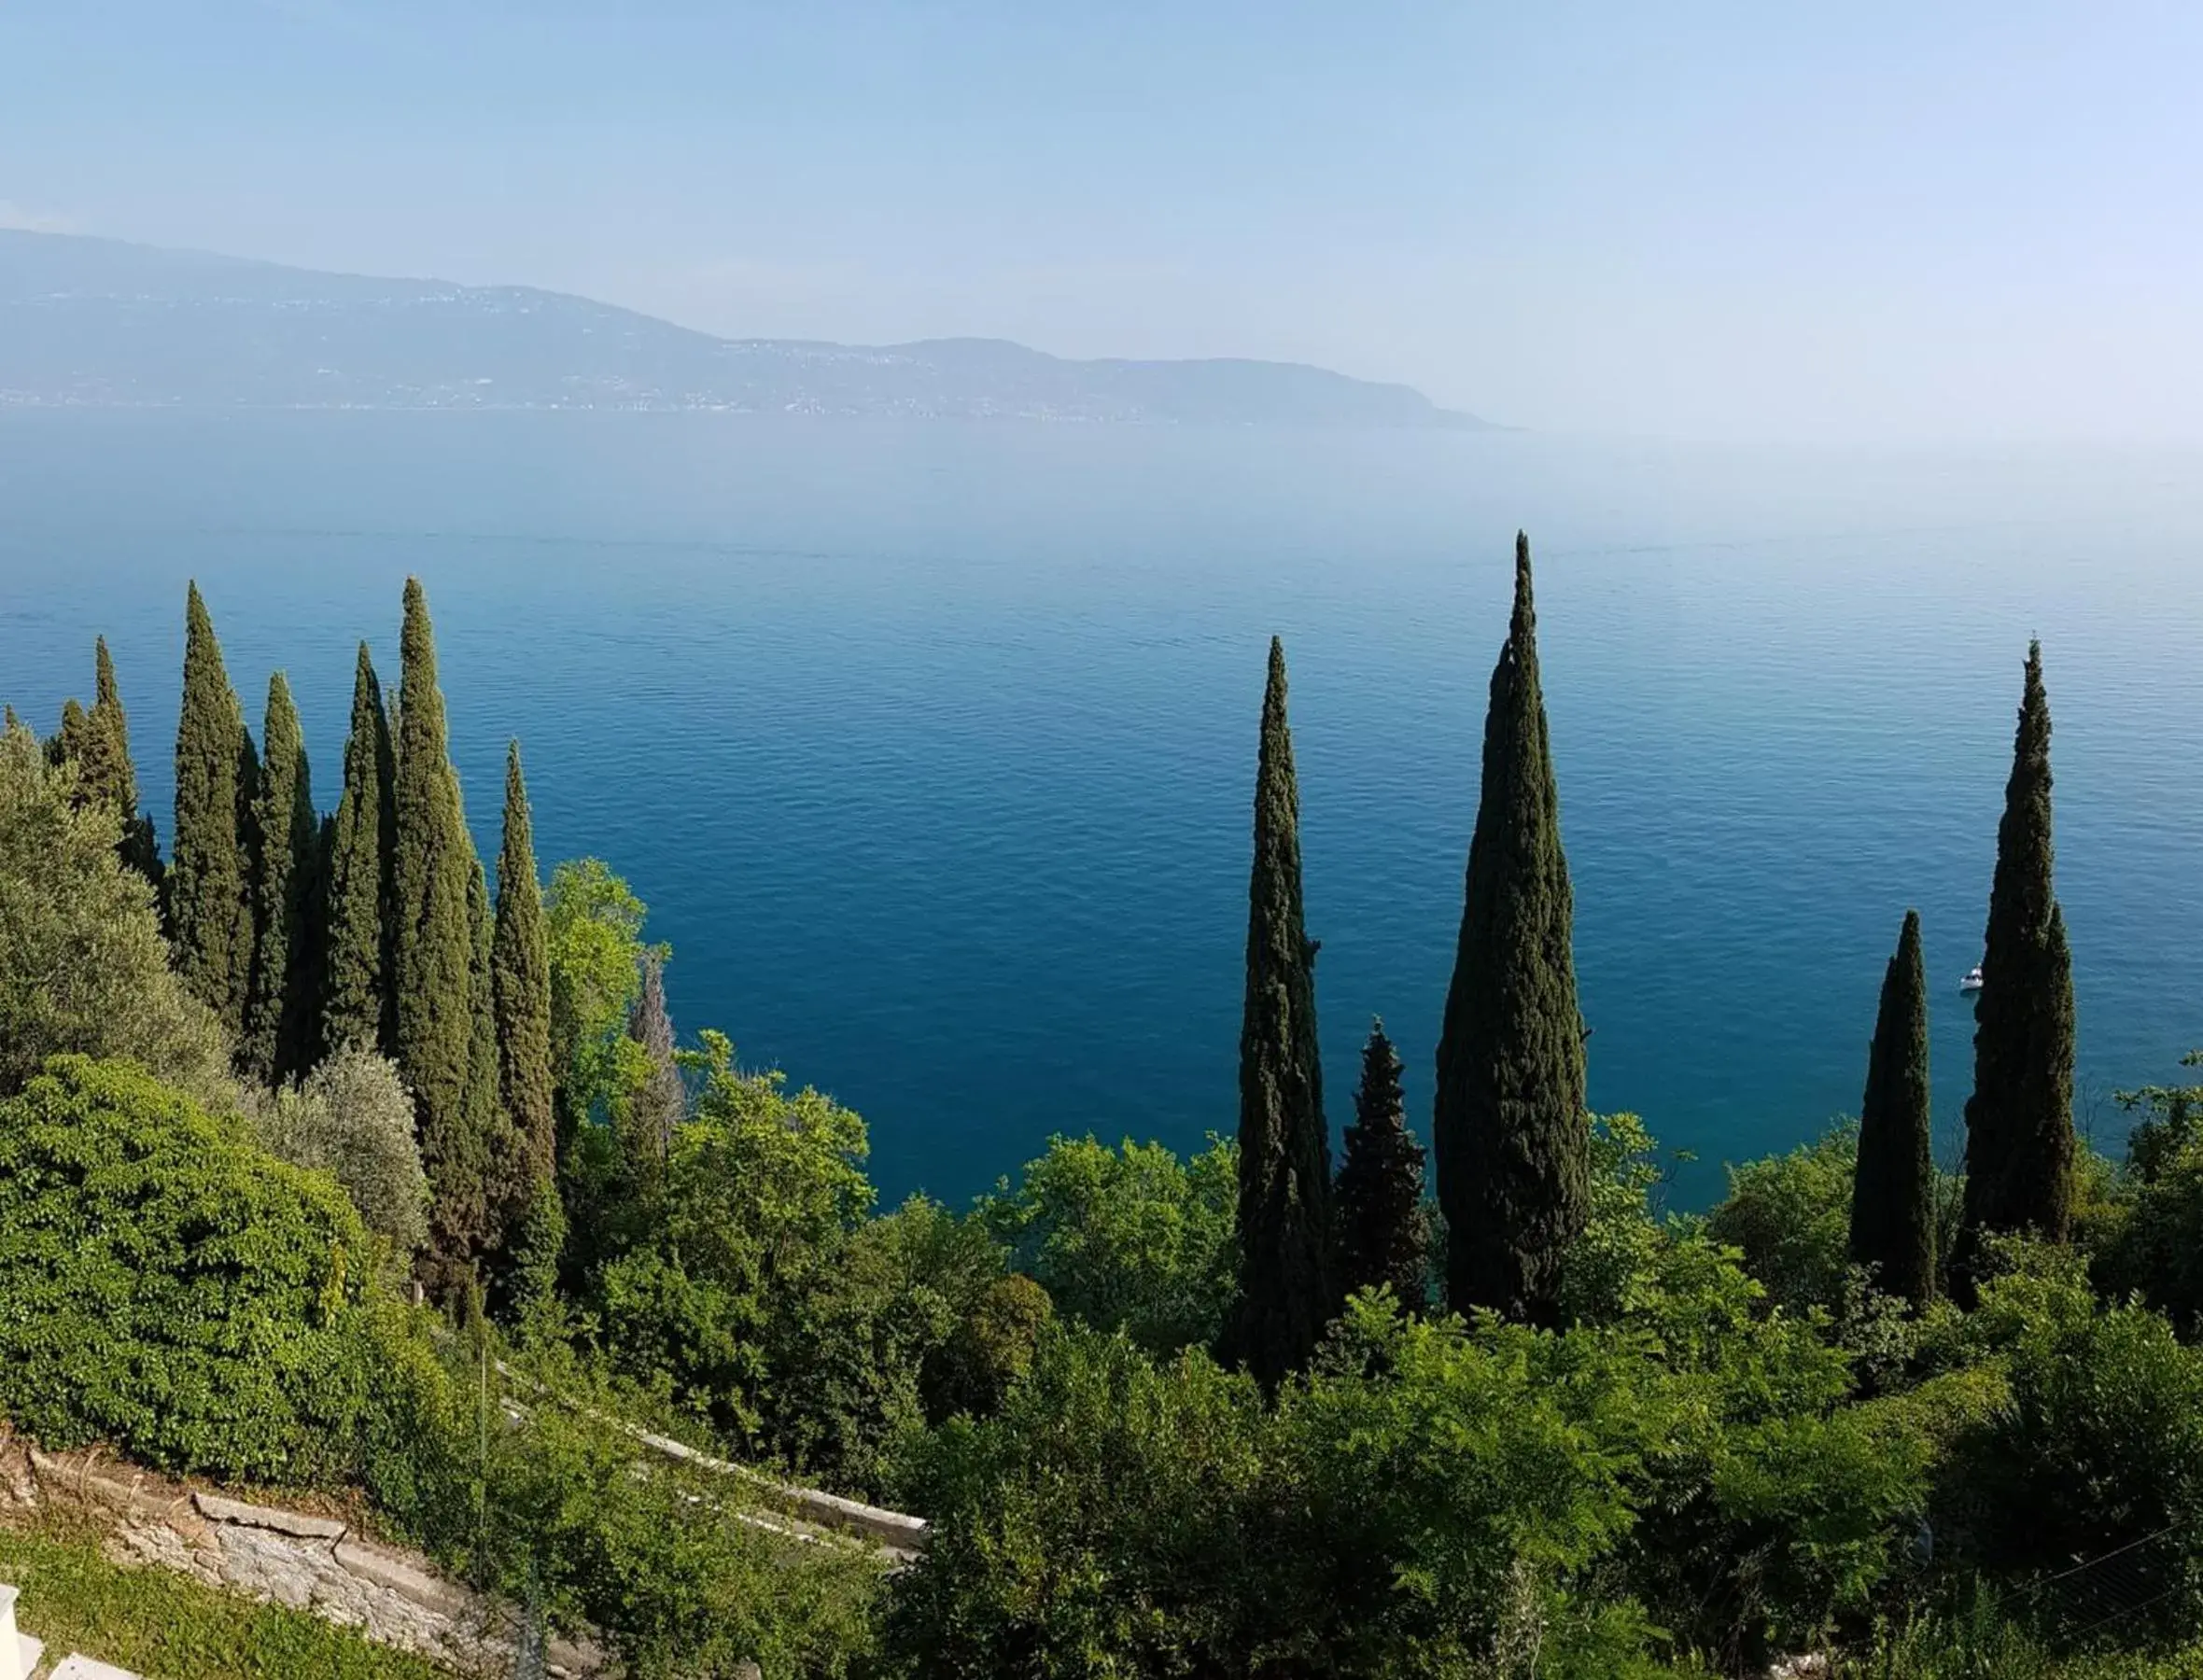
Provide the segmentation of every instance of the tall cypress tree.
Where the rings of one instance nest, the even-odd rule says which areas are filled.
[[[469,1103],[470,1071],[474,1051],[477,971],[486,967],[477,949],[477,917],[470,912],[480,867],[465,825],[456,778],[448,759],[444,711],[427,604],[417,579],[405,583],[394,806],[393,915],[396,930],[393,968],[396,1058],[415,1098],[423,1160],[432,1191],[428,1278],[444,1295],[461,1289],[491,1235],[484,1193],[485,1144]]]
[[[312,901],[317,888],[320,825],[313,805],[310,768],[299,718],[284,674],[271,676],[263,733],[263,760],[257,803],[259,855],[253,879],[256,939],[246,1033],[238,1050],[244,1069],[263,1083],[281,1083],[307,1071],[319,1050],[316,1014],[318,978],[312,944]]]
[[[49,764],[80,763],[86,748],[90,726],[88,715],[77,699],[71,697],[64,701],[59,729],[45,744],[45,755]],[[80,778],[74,803],[77,809],[84,809],[92,802]]]
[[[1936,1231],[1931,1140],[1927,1002],[1919,917],[1908,910],[1883,985],[1861,1111],[1849,1237],[1852,1261],[1873,1269],[1878,1287],[1923,1308],[1934,1296],[1936,1281]]]
[[[671,1145],[674,1128],[686,1114],[687,1096],[675,1057],[676,1036],[666,998],[663,977],[664,954],[651,949],[642,956],[640,986],[628,1015],[627,1036],[641,1047],[649,1071],[642,1085],[626,1099],[623,1143],[630,1175],[647,1190],[658,1183]]]
[[[526,1165],[512,1136],[501,1103],[501,1076],[494,969],[495,915],[484,866],[478,856],[471,861],[467,905],[472,954],[470,969],[469,1059],[464,1111],[469,1150],[481,1166],[482,1229],[477,1242],[484,1252],[500,1245],[510,1221],[525,1209],[527,1190]]]
[[[2075,1141],[2071,1119],[2075,1028],[2070,950],[2054,881],[2050,716],[2042,679],[2040,643],[2029,645],[1992,889],[1976,1012],[1974,1091],[1965,1109],[1968,1139],[1963,1255],[1971,1267],[1976,1233],[2030,1231],[2053,1242],[2068,1239],[2072,1219]]]
[[[151,819],[138,813],[134,769],[129,744],[127,716],[120,700],[112,661],[103,636],[95,640],[95,698],[80,763],[81,785],[88,796],[116,811],[120,830],[119,852],[125,863],[158,885],[161,872]]]
[[[1511,626],[1491,680],[1479,808],[1466,868],[1464,915],[1438,1049],[1434,1141],[1439,1199],[1448,1224],[1448,1293],[1454,1308],[1486,1307],[1536,1323],[1555,1321],[1562,1258],[1588,1220],[1590,1186],[1584,1027],[1579,1008],[1572,953],[1572,891],[1560,833],[1557,790],[1539,679],[1528,540],[1518,534]]]
[[[254,763],[238,701],[227,677],[209,615],[194,581],[188,590],[183,694],[175,753],[175,806],[172,862],[166,877],[168,922],[177,970],[191,991],[211,1008],[234,1036],[242,1034],[251,963],[251,916],[247,887],[250,859],[248,826]]]
[[[331,1049],[351,1045],[387,1053],[395,1050],[394,942],[397,917],[392,875],[396,849],[394,749],[381,689],[366,642],[358,646],[350,730],[344,757],[344,790],[328,843],[328,885],[326,893],[325,1036]]]
[[[535,1189],[554,1174],[555,1144],[550,1031],[550,977],[540,888],[532,841],[532,824],[517,741],[509,747],[493,939],[492,978],[501,1102],[520,1146],[522,1170],[517,1175],[527,1195],[510,1211],[514,1219],[526,1218]]]
[[[1330,1166],[1316,1032],[1313,972],[1317,945],[1305,935],[1298,793],[1287,715],[1286,673],[1282,643],[1272,637],[1262,712],[1254,815],[1254,841],[1240,1073],[1239,1182],[1240,1295],[1231,1342],[1233,1353],[1268,1387],[1306,1364],[1336,1310],[1329,1211]]]
[[[1378,1020],[1365,1045],[1361,1081],[1355,1095],[1356,1119],[1347,1127],[1334,1205],[1343,1286],[1349,1292],[1389,1285],[1403,1306],[1419,1310],[1426,1306],[1426,1232],[1423,1209],[1424,1152],[1407,1128],[1401,1083],[1402,1062]]]

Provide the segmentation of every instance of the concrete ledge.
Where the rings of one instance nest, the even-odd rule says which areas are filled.
[[[472,1593],[431,1575],[400,1556],[350,1540],[340,1540],[333,1548],[334,1561],[345,1571],[362,1580],[390,1591],[436,1614],[455,1617],[467,1614],[475,1603]]]
[[[339,1540],[348,1532],[348,1524],[332,1519],[309,1516],[287,1510],[230,1500],[200,1491],[191,1496],[201,1514],[211,1521],[260,1528],[303,1538]]]

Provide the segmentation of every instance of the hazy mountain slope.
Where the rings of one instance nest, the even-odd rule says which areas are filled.
[[[621,407],[936,417],[1017,416],[1094,421],[1208,421],[1478,427],[1484,422],[1439,410],[1410,387],[1361,382],[1310,366],[1250,361],[1067,361],[999,340],[945,340],[879,347],[771,340],[727,341],[589,300],[528,288],[329,274],[265,263],[70,236],[0,231],[0,404],[410,408]]]

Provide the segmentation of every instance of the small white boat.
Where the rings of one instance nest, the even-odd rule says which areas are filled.
[[[1962,993],[1979,992],[1983,989],[1984,979],[1982,968],[1977,965],[1969,971],[1959,983],[1959,988]]]

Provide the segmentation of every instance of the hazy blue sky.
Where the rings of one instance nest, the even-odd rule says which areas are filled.
[[[1064,355],[1275,356],[1416,384],[1440,400],[1540,427],[1718,436],[2203,438],[2203,6],[1855,0],[1848,4],[1291,5],[1290,0],[911,0],[902,5],[653,0],[16,0],[0,7],[0,219],[335,268],[537,284],[593,295],[722,332],[884,341],[948,334],[1007,335]]]

